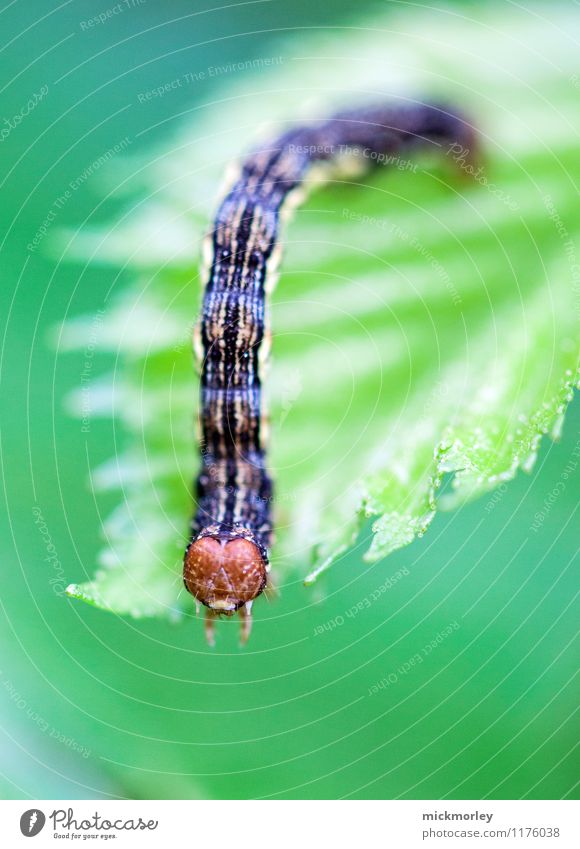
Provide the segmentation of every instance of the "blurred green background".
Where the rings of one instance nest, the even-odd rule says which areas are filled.
[[[236,623],[223,623],[217,651],[206,650],[198,627],[116,617],[64,598],[62,589],[93,572],[102,518],[114,505],[111,495],[95,501],[87,485],[89,469],[118,451],[123,437],[115,424],[95,419],[88,434],[66,412],[62,398],[81,385],[86,353],[57,357],[49,334],[62,318],[99,311],[108,293],[126,285],[130,273],[54,261],[47,237],[33,253],[26,248],[51,212],[49,231],[107,222],[124,207],[120,198],[106,198],[104,169],[59,204],[66,187],[103,153],[129,136],[132,154],[147,156],[198,103],[214,96],[219,82],[210,79],[141,104],[137,95],[183,74],[259,56],[282,32],[358,21],[361,12],[385,8],[385,3],[353,4],[342,0],[331,4],[259,2],[216,9],[192,2],[126,2],[101,24],[86,23],[115,4],[76,2],[50,7],[36,2],[6,4],[1,11],[2,116],[15,116],[33,94],[48,86],[48,94],[0,143],[2,259],[2,387],[3,573],[0,680],[0,790],[4,798],[238,798],[272,796],[280,798],[520,798],[556,798],[577,796],[573,751],[578,737],[575,639],[578,623],[574,479],[560,494],[537,533],[529,528],[568,464],[578,458],[579,402],[570,407],[560,443],[544,442],[532,475],[519,474],[491,506],[485,499],[436,518],[427,536],[376,565],[364,565],[355,551],[311,590],[291,582],[269,607],[262,606],[249,649],[238,651]],[[350,617],[346,613],[399,570],[409,572],[375,603]],[[116,363],[96,348],[91,358],[91,377],[110,371]],[[411,659],[447,628],[451,633],[419,665]],[[391,683],[374,693],[373,684],[386,678]]]

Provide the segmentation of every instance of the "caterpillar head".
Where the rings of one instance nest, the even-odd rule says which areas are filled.
[[[242,618],[242,639],[244,643],[249,634],[251,602],[263,592],[267,582],[267,561],[257,545],[244,537],[220,537],[204,536],[192,542],[186,550],[184,561],[184,583],[187,590],[200,602],[208,608],[207,623],[211,623],[213,618],[218,615],[232,616],[238,609]],[[212,628],[206,623],[206,634],[212,643]]]

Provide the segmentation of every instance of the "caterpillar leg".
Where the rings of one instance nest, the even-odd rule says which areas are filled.
[[[215,647],[215,629],[214,625],[217,615],[209,609],[206,609],[205,614],[204,627],[204,631],[207,644],[211,647]]]

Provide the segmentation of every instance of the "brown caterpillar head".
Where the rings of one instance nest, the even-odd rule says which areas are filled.
[[[207,536],[192,542],[186,552],[184,562],[184,582],[187,589],[197,600],[216,613],[231,615],[237,610],[260,595],[266,586],[267,578],[267,561],[256,544],[243,537],[225,538]]]

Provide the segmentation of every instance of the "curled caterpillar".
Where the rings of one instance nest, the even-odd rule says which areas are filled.
[[[272,540],[271,498],[273,486],[267,470],[262,434],[261,364],[265,339],[265,296],[274,278],[281,213],[295,204],[309,168],[316,163],[333,163],[357,152],[363,163],[387,162],[416,148],[459,149],[473,154],[475,138],[473,128],[458,111],[441,105],[378,105],[341,112],[329,119],[293,129],[249,155],[242,163],[238,176],[219,207],[209,241],[210,262],[196,342],[201,361],[201,468],[196,487],[197,506],[184,559],[184,582],[188,591],[206,607],[206,636],[213,644],[213,618],[240,611],[243,643],[248,639],[251,623],[251,604],[268,584],[269,563],[268,554]]]

